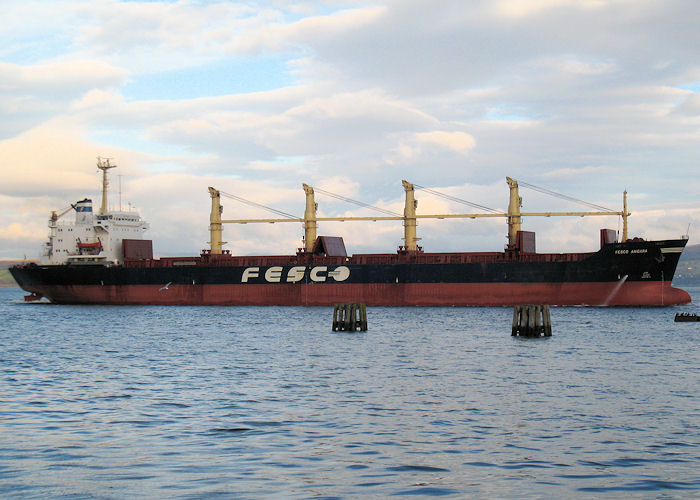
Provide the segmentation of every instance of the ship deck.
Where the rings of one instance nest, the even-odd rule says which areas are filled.
[[[550,262],[557,263],[582,261],[596,252],[572,253],[521,253],[499,252],[450,252],[440,253],[402,252],[390,254],[356,254],[349,256],[330,256],[316,255],[302,252],[296,255],[246,256],[233,256],[229,254],[216,255],[207,253],[194,257],[162,257],[157,259],[137,260],[125,260],[125,267],[145,268],[156,267],[204,266],[210,267],[263,266],[282,266],[312,264],[320,265],[413,264],[458,264],[512,262]]]

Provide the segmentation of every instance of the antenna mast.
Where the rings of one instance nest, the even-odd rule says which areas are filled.
[[[108,187],[107,170],[117,166],[110,164],[110,159],[98,157],[97,165],[98,169],[102,170],[103,174],[102,187],[102,199],[100,211],[100,214],[103,215],[107,212],[107,193]]]
[[[623,226],[622,243],[626,242],[628,239],[628,223],[627,219],[629,215],[632,215],[628,212],[627,203],[627,190],[625,189],[623,196],[623,210],[622,214]]]

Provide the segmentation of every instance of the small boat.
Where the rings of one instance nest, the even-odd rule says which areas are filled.
[[[84,242],[77,238],[76,245],[79,253],[82,254],[88,252],[92,252],[97,253],[101,252],[103,248],[100,240],[98,237],[97,241],[91,242]]]
[[[674,322],[695,322],[700,321],[700,316],[699,316],[695,313],[676,313]]]

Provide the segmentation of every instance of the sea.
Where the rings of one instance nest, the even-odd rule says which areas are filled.
[[[369,307],[367,332],[332,332],[333,307],[83,306],[24,303],[20,288],[0,288],[0,498],[120,499],[125,498],[378,498],[395,497],[496,498],[700,498],[700,323],[674,323],[676,312],[699,313],[700,288],[689,288],[694,304],[668,308],[552,307],[552,337],[545,338],[511,337],[512,307]]]

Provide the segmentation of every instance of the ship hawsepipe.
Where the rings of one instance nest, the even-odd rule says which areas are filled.
[[[325,306],[340,302],[360,302],[377,306],[506,306],[524,304],[617,306],[661,306],[685,304],[691,301],[688,293],[671,285],[677,264],[688,239],[656,241],[632,241],[604,244],[599,251],[588,253],[522,253],[518,252],[448,253],[398,252],[394,254],[360,254],[349,256],[316,255],[305,252],[288,256],[235,256],[205,252],[199,257],[173,257],[157,259],[127,260],[121,265],[90,264],[42,265],[31,264],[13,267],[10,271],[20,286],[35,297],[45,297],[55,303],[88,304],[217,305],[296,305]]]

